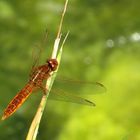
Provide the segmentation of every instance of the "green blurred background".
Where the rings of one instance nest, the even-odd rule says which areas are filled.
[[[97,106],[94,108],[81,105],[55,101],[48,101],[41,123],[38,135],[38,140],[140,140],[140,59],[140,0],[108,0],[104,1],[98,0],[69,0],[68,9],[64,20],[63,29],[63,36],[69,30],[70,34],[66,42],[59,74],[70,78],[83,79],[86,81],[99,81],[107,87],[107,92],[103,94],[97,94],[88,97],[95,102]],[[27,82],[32,63],[32,51],[37,44],[41,44],[46,28],[48,32],[48,38],[46,44],[42,44],[43,50],[41,61],[43,64],[50,55],[60,19],[62,8],[63,10],[64,0],[26,0],[22,1],[14,0],[1,0],[0,3],[0,94],[0,114],[2,115],[4,109],[9,102],[14,96],[25,84]],[[32,94],[32,95],[24,105],[12,116],[8,119],[0,123],[0,140],[24,140],[41,98],[42,94],[37,92]],[[92,93],[86,86],[78,89],[81,93],[84,91]],[[61,89],[66,88],[62,86]]]

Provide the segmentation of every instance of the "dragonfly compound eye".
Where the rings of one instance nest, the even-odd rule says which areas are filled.
[[[53,70],[51,71],[55,71],[57,69],[58,63],[56,59],[50,59],[46,62],[50,65],[48,66]]]

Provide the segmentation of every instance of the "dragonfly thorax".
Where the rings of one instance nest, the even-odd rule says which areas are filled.
[[[32,73],[30,80],[30,82],[31,82],[36,86],[40,86],[42,84],[43,80],[48,79],[52,71],[55,71],[57,69],[58,63],[56,59],[48,59],[46,64],[40,66],[35,68]]]

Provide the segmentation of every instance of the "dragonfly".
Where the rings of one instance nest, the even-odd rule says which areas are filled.
[[[2,120],[6,119],[7,118],[13,114],[25,101],[33,91],[34,90],[38,88],[42,89],[42,91],[43,91],[45,95],[46,93],[46,89],[43,85],[43,82],[44,80],[49,78],[51,74],[51,72],[55,71],[57,69],[58,63],[56,59],[48,59],[46,63],[47,64],[42,65],[38,67],[33,68],[32,73],[28,82],[24,87],[12,100],[8,105],[4,112],[3,117],[2,115]]]
[[[4,120],[9,117],[21,107],[21,106],[29,96],[34,91],[37,89],[41,89],[45,95],[46,93],[47,95],[47,90],[43,83],[44,80],[48,80],[51,75],[51,73],[55,71],[57,69],[58,65],[58,61],[55,59],[48,59],[44,65],[36,66],[33,67],[31,72],[29,80],[26,85],[25,85],[23,89],[21,89],[11,101],[8,105],[4,111],[2,118],[2,120]],[[52,92],[49,96],[49,99],[60,100],[70,102],[87,105],[91,106],[95,106],[95,104],[93,102],[81,97],[77,96],[76,95],[65,92],[62,90],[58,89],[53,91]],[[97,83],[90,82],[86,82],[70,80],[68,82],[69,82],[73,84],[79,83],[80,84],[89,84],[93,86],[93,87],[97,87],[99,89],[104,90],[105,88],[103,84],[96,82]],[[66,79],[62,80],[61,80],[64,84],[67,83],[67,81]]]

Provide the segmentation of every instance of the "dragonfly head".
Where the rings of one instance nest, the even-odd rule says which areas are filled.
[[[58,63],[56,59],[50,59],[48,61],[47,59],[48,66],[52,69],[50,70],[55,71],[57,69]]]

